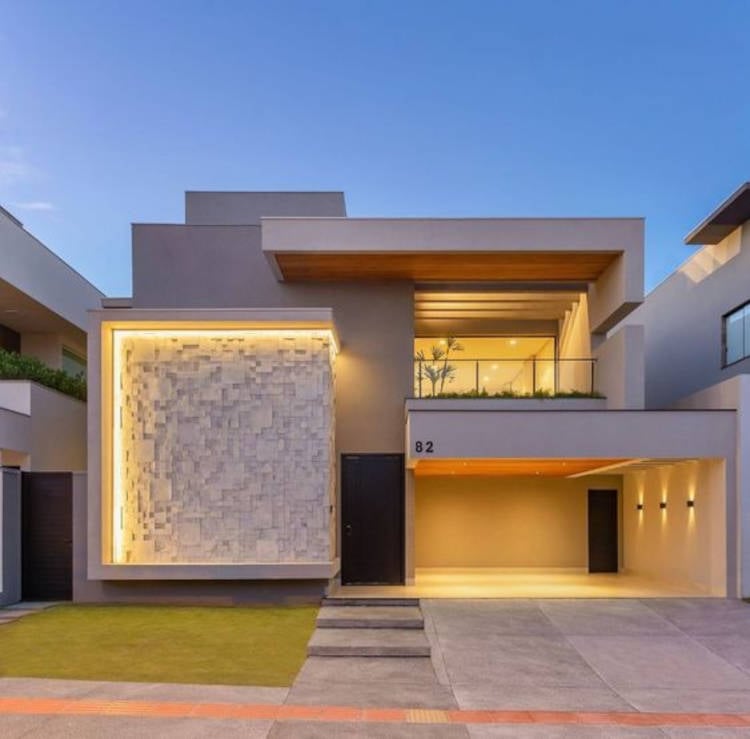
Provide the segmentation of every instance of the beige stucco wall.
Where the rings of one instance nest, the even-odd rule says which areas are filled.
[[[332,528],[329,511],[334,499],[335,472],[333,406],[333,338],[328,331],[271,331],[198,333],[130,334],[115,340],[115,386],[122,385],[121,395],[116,394],[115,419],[122,418],[121,432],[114,435],[115,458],[114,477],[114,539],[115,562],[131,564],[187,564],[327,562],[331,559]]]
[[[620,489],[620,478],[616,476],[593,476],[577,479],[462,477],[417,477],[415,511],[415,567],[537,567],[588,568],[587,533],[587,490],[592,489]]]
[[[643,409],[645,400],[644,365],[644,328],[639,325],[625,325],[614,332],[600,343],[593,351],[593,355],[596,359],[596,384],[598,391],[606,397],[608,409]]]
[[[558,346],[558,359],[563,360],[576,360],[591,358],[591,342],[588,315],[588,300],[586,294],[581,294],[579,301],[566,314],[559,329]],[[561,361],[559,368],[558,380],[560,391],[568,391],[572,390],[586,392],[597,387],[591,388],[591,366],[589,362]]]
[[[623,511],[624,567],[628,572],[691,585],[710,595],[726,595],[725,462],[718,460],[688,461],[624,475]],[[695,500],[695,508],[686,507],[687,498]],[[637,503],[643,503],[643,510],[636,510]],[[667,503],[667,509],[659,508],[662,501]]]

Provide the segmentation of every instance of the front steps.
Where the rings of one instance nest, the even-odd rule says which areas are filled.
[[[423,629],[424,623],[418,600],[411,599],[325,599],[318,616],[317,627],[308,645],[308,655],[320,657],[430,657],[430,647]]]

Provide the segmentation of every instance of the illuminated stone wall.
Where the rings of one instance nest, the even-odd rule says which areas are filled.
[[[121,431],[114,444],[120,444],[119,489],[114,498],[114,527],[122,526],[115,538],[115,561],[126,563],[242,563],[321,562],[331,560],[332,531],[330,509],[335,493],[333,365],[329,333],[296,331],[181,335],[124,334],[119,340]]]

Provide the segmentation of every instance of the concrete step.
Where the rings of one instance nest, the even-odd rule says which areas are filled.
[[[374,597],[368,597],[366,598],[358,597],[330,596],[323,599],[322,604],[324,606],[342,607],[359,606],[382,606],[405,607],[419,607],[419,598]]]
[[[404,629],[322,628],[314,632],[307,649],[309,656],[342,657],[425,657],[430,656],[430,646],[423,631]]]
[[[396,629],[422,629],[424,625],[422,614],[418,607],[408,606],[383,606],[379,605],[357,606],[331,606],[327,604],[319,610],[317,621],[317,628],[338,628],[347,629],[358,628],[381,629],[387,628]]]

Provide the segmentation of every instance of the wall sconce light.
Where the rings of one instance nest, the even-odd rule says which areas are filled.
[[[693,499],[688,499],[686,502],[687,507],[690,508],[694,508],[695,506],[695,500]]]
[[[641,511],[644,509],[644,504],[642,503],[637,503],[636,506],[636,510]]]
[[[667,508],[667,504],[666,501],[662,501],[661,503],[660,501],[660,509],[662,509],[662,510]]]

